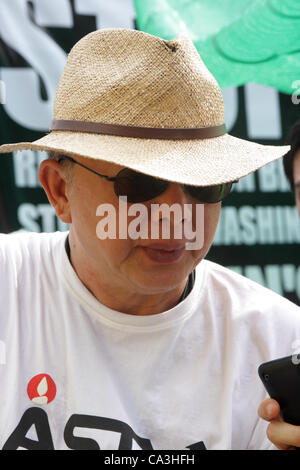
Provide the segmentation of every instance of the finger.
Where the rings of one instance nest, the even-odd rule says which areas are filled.
[[[258,410],[258,414],[261,418],[265,420],[270,421],[274,419],[279,419],[277,420],[282,421],[282,419],[280,415],[280,407],[277,401],[273,399],[269,398],[266,398],[266,399],[262,401],[260,405]]]
[[[267,436],[270,441],[276,446],[280,449],[284,449],[284,450],[297,447],[300,447],[300,426],[295,426],[279,420],[275,419],[270,422],[267,429]]]

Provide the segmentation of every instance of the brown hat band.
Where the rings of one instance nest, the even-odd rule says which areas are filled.
[[[51,124],[50,130],[60,130],[91,133],[115,135],[118,136],[149,139],[183,139],[205,139],[217,137],[226,134],[226,125],[224,124],[216,126],[197,128],[160,128],[138,127],[93,122],[72,120],[53,120]]]

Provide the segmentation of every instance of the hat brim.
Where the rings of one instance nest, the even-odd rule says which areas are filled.
[[[65,131],[53,131],[43,137],[33,142],[22,142],[14,144],[7,144],[0,146],[0,153],[8,153],[26,149],[61,152],[73,156],[77,155],[93,159],[108,161],[123,166],[131,168],[137,171],[174,182],[200,186],[219,184],[239,179],[280,158],[290,150],[290,146],[267,146],[234,137],[228,134],[215,138],[199,140],[171,140],[143,139]]]

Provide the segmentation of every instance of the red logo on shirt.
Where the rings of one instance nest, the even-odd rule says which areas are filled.
[[[27,388],[27,392],[29,397],[31,401],[39,405],[44,405],[49,403],[55,398],[56,394],[56,387],[55,383],[51,377],[47,374],[38,374],[32,378],[28,384]]]

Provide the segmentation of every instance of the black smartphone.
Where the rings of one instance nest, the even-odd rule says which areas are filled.
[[[298,354],[280,358],[261,364],[258,369],[258,374],[271,398],[273,398],[279,403],[281,411],[281,415],[285,422],[296,425],[300,425],[300,355]]]

